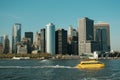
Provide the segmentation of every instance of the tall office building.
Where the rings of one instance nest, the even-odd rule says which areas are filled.
[[[78,55],[78,33],[76,29],[74,29],[70,26],[68,29],[68,35],[69,33],[68,38],[68,54],[71,55],[71,54],[74,55]]]
[[[105,29],[100,28],[102,29],[96,29],[96,33],[95,31],[96,37],[95,35],[96,39],[96,40],[99,44],[99,51],[103,52],[107,52],[108,51],[107,40],[107,30]]]
[[[45,37],[46,33],[45,35],[46,32],[44,28],[42,29],[41,30],[41,42],[40,40],[41,44],[41,52],[44,53],[46,52],[46,35]]]
[[[68,39],[67,40],[70,45],[72,43],[73,31],[73,27],[70,25],[68,28]]]
[[[17,53],[17,45],[16,44],[21,41],[21,24],[17,23],[15,23],[13,27],[12,36],[12,53]]]
[[[79,53],[79,55],[82,55],[84,53],[91,53],[93,51],[91,45],[92,47],[91,41],[95,40],[94,39],[94,34],[93,29],[94,23],[93,25],[94,21],[86,17],[85,17],[81,19],[79,19],[78,24],[78,39],[79,37],[78,41],[79,45],[78,43]]]
[[[55,36],[56,34],[56,54],[67,54],[67,31],[63,29],[59,29],[58,31],[57,29]]]
[[[71,24],[68,28],[68,36],[71,37],[73,36],[73,28]]]
[[[95,36],[98,34],[98,28],[101,34],[101,38],[103,38],[103,37],[107,40],[105,41],[104,39],[104,42],[108,42],[106,43],[107,45],[107,50],[105,51],[110,51],[111,50],[110,43],[110,29],[109,24],[104,22],[102,22],[94,24],[94,34],[95,32],[94,37],[95,42],[98,38],[97,37],[99,36]],[[106,38],[104,37],[106,36]],[[97,32],[97,33],[96,34],[96,32]],[[105,34],[106,34],[106,35],[105,35]]]
[[[78,33],[76,29],[73,29],[73,33],[72,42],[72,51],[74,55],[78,55]]]
[[[41,44],[40,40],[41,34],[37,32],[36,31],[34,41],[34,45],[36,50],[41,50]]]
[[[3,46],[4,42],[4,36],[0,36],[0,42]]]
[[[27,38],[27,53],[31,53],[32,51],[33,39],[33,32],[25,32],[25,38]]]
[[[4,46],[4,37],[2,36],[0,36],[0,53],[3,53],[4,49],[3,44]]]
[[[3,53],[3,46],[0,42],[0,54]]]
[[[31,42],[29,43],[33,44],[33,32],[25,32],[25,38],[26,38]]]
[[[10,42],[7,34],[6,36],[5,34],[4,39],[4,52],[2,52],[6,54],[9,53],[10,47]]]
[[[50,23],[46,25],[46,52],[54,55],[55,53],[55,25],[52,23]]]

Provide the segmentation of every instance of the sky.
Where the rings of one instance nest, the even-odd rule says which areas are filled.
[[[14,23],[21,23],[22,25],[22,37],[24,36],[24,32],[28,32],[31,31],[35,33],[36,32],[41,30],[39,29],[45,28],[46,25],[51,22],[54,24],[55,24],[56,28],[63,28],[67,30],[68,30],[68,26],[71,25],[75,28],[77,28],[78,24],[78,19],[85,17],[87,17],[94,20],[95,23],[100,22],[106,22],[110,24],[110,33],[111,45],[111,49],[114,50],[120,51],[120,36],[119,38],[120,30],[120,0],[0,0],[0,36],[4,35],[8,35],[11,42],[12,32],[12,28]]]

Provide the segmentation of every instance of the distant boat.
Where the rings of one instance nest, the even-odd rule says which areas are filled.
[[[15,56],[11,59],[18,60],[23,60],[30,59],[30,57],[15,57]]]

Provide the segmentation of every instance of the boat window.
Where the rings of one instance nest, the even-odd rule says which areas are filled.
[[[81,63],[81,65],[90,64],[103,64],[100,62],[90,62],[86,63]]]

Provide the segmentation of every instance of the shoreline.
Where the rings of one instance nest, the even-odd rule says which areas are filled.
[[[59,59],[63,60],[67,60],[65,59],[70,60],[68,59],[73,60],[77,59],[84,60],[89,58],[85,58],[81,56],[77,55],[61,55],[63,54],[56,55],[52,55],[44,53],[45,54],[0,54],[0,60],[4,59],[8,60],[6,59],[13,60],[12,58],[15,57],[21,58],[20,57],[22,58],[29,57],[29,59],[42,60],[48,59],[49,61],[49,59],[52,60],[50,59],[55,60]],[[115,59],[119,60],[120,58],[120,57],[99,57],[98,60],[115,60]],[[28,60],[27,58],[26,60]]]
[[[56,58],[43,58],[45,59],[35,58],[23,59],[18,59],[6,58],[0,58],[0,60],[89,60],[91,59],[87,59],[83,58],[85,59],[81,58],[58,58],[60,59]],[[120,58],[114,58],[110,57],[112,58],[99,58],[96,60],[120,60]],[[24,58],[24,57],[23,56],[23,58]]]

